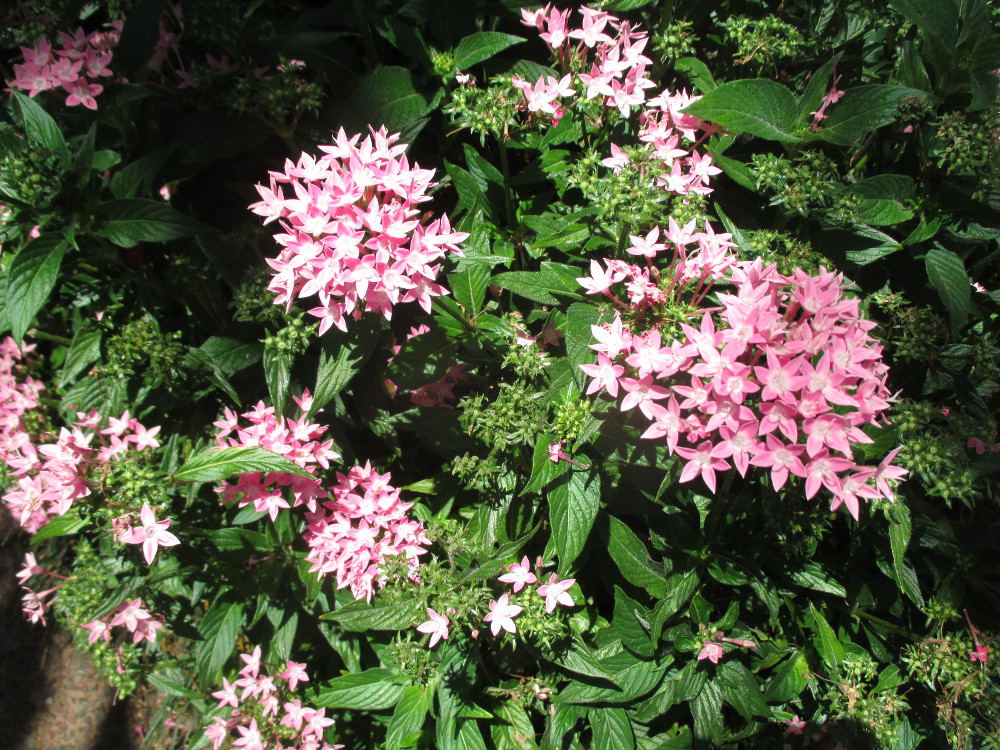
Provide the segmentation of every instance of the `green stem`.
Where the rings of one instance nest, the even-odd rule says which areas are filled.
[[[46,340],[69,346],[73,343],[72,340],[64,337],[49,333],[36,329],[32,329],[32,337],[38,339]]]

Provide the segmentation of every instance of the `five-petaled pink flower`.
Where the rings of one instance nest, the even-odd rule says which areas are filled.
[[[484,618],[484,622],[489,622],[491,626],[492,635],[497,636],[502,629],[512,634],[516,633],[516,628],[513,619],[522,612],[523,608],[509,603],[509,594],[504,594],[497,600],[491,600],[489,604],[490,612]]]
[[[430,640],[429,645],[432,649],[440,640],[448,639],[449,634],[450,619],[446,616],[440,614],[430,608],[426,608],[429,620],[417,626],[417,631],[430,635]]]
[[[537,583],[537,578],[531,571],[528,557],[525,555],[520,563],[514,563],[508,566],[508,572],[498,578],[499,582],[512,583],[514,593],[518,593],[526,585]]]
[[[171,524],[171,520],[156,521],[155,515],[148,503],[144,503],[140,513],[141,527],[133,527],[128,535],[123,536],[123,542],[130,544],[143,544],[143,554],[147,564],[151,564],[156,554],[158,546],[174,546],[179,544],[178,538],[167,530]]]
[[[575,606],[575,602],[572,597],[568,592],[575,582],[575,579],[567,579],[559,581],[555,573],[551,573],[548,583],[539,586],[537,590],[539,595],[545,598],[545,610],[547,614],[553,612],[557,604],[565,606]]]
[[[708,659],[714,664],[718,664],[723,655],[723,648],[720,643],[709,641],[703,643],[703,648],[696,659],[701,660]]]

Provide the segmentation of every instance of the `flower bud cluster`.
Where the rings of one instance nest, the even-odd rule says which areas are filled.
[[[256,186],[262,199],[249,207],[267,223],[277,220],[285,231],[273,236],[283,248],[276,258],[266,261],[276,271],[268,288],[277,295],[274,302],[289,309],[294,300],[315,297],[319,304],[307,312],[320,319],[319,332],[322,336],[331,326],[347,331],[345,316],[360,318],[364,312],[377,312],[389,319],[396,304],[417,302],[429,313],[432,298],[446,293],[446,289],[435,282],[443,259],[449,252],[461,254],[459,245],[469,235],[452,231],[447,215],[429,222],[416,207],[427,200],[433,172],[410,164],[397,134],[387,135],[384,128],[371,134],[359,143],[360,134],[349,138],[342,129],[332,145],[320,146],[325,155],[317,158],[305,153],[294,163],[287,159],[284,172],[270,172],[270,187]],[[291,189],[294,197],[286,196],[285,189]]]

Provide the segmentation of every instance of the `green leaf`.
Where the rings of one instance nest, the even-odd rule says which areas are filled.
[[[80,517],[78,513],[71,511],[50,521],[43,527],[31,538],[30,543],[34,544],[41,540],[58,537],[71,535],[84,528],[89,524],[89,520]]]
[[[560,575],[566,575],[584,547],[588,538],[600,505],[600,481],[595,471],[572,471],[568,478],[549,493],[549,507],[553,541],[559,558],[558,569]]]
[[[624,708],[593,708],[588,711],[588,718],[592,731],[592,742],[591,747],[619,750],[632,750],[635,746],[635,736],[627,713]]]
[[[813,621],[813,630],[816,635],[813,639],[813,643],[825,663],[830,667],[836,667],[844,659],[844,649],[832,628],[823,615],[814,605],[809,603],[809,612]]]
[[[699,100],[688,106],[684,112],[718,124],[729,131],[748,133],[765,139],[787,142],[795,142],[802,140],[792,132],[796,129],[797,107],[794,96],[785,86],[767,79],[744,79],[725,83],[708,92]]]
[[[233,447],[221,448],[209,447],[191,456],[174,475],[174,479],[181,481],[204,482],[214,482],[223,480],[235,475],[258,472],[276,472],[310,477],[310,473],[290,460],[276,453],[257,447]]]
[[[543,267],[543,269],[535,272],[505,272],[494,276],[490,283],[503,288],[517,295],[542,304],[557,305],[561,302],[555,295],[569,296],[578,299],[582,296],[579,284],[573,279],[568,278],[553,267]]]
[[[454,51],[455,68],[459,70],[465,70],[472,66],[490,58],[507,48],[525,41],[525,38],[499,32],[487,31],[485,32],[477,32],[464,37]]]
[[[195,657],[199,675],[203,684],[217,684],[220,670],[235,650],[237,637],[242,631],[244,620],[244,602],[221,600],[215,603],[199,625],[199,630],[205,638],[195,648]]]
[[[614,517],[609,517],[610,530],[609,551],[622,574],[631,583],[645,589],[653,596],[662,597],[667,593],[667,578],[663,571],[663,566],[654,562],[649,555],[645,546],[626,524]]]
[[[165,695],[180,697],[196,700],[203,700],[205,695],[187,687],[182,681],[184,678],[181,673],[173,674],[176,670],[165,669],[158,672],[147,675],[145,679],[159,691]],[[170,678],[175,676],[175,680]]]
[[[694,86],[703,93],[707,93],[718,87],[707,65],[701,60],[695,57],[683,57],[676,60],[674,66],[676,70],[681,72],[688,76]]]
[[[564,461],[552,462],[549,457],[549,446],[556,442],[556,436],[548,433],[542,433],[536,440],[532,463],[532,473],[528,482],[522,490],[521,495],[539,492],[554,480],[568,471],[571,465]]]
[[[569,672],[606,681],[619,688],[612,673],[599,662],[593,655],[591,651],[585,644],[576,643],[573,648],[559,653],[558,658],[555,662],[558,666]]]
[[[536,533],[540,527],[540,523],[517,539],[501,545],[495,553],[483,561],[474,563],[462,573],[459,580],[464,581],[483,580],[496,577],[511,558],[515,556]]]
[[[627,649],[642,657],[650,658],[656,649],[652,639],[652,631],[651,614],[642,606],[629,597],[625,591],[618,586],[614,585],[615,602],[612,623],[612,630],[616,636],[620,638]]]
[[[767,701],[784,703],[796,699],[806,688],[811,677],[811,673],[807,658],[802,651],[797,651],[778,667],[768,685],[764,696]]]
[[[722,711],[722,693],[718,685],[714,682],[707,682],[698,695],[691,703],[691,709],[694,721],[693,728],[695,737],[707,741],[712,745],[720,745],[724,732],[724,723]]]
[[[309,411],[309,415],[314,415],[338,394],[350,381],[369,358],[375,349],[381,330],[381,323],[368,317],[352,328],[348,337],[339,337],[331,335],[324,337],[318,365],[316,384],[313,394],[313,403]]]
[[[456,301],[464,308],[466,315],[470,318],[475,317],[482,309],[490,278],[490,269],[486,264],[469,265],[462,271],[448,275],[448,285]]]
[[[419,741],[422,728],[433,697],[433,690],[427,687],[417,685],[413,685],[406,688],[395,708],[393,714],[388,723],[385,750],[402,750],[416,745]]]
[[[593,362],[596,358],[594,351],[588,347],[595,342],[591,326],[596,325],[600,322],[601,312],[598,307],[584,303],[572,303],[567,312],[567,323],[565,333],[565,338],[568,362],[572,369],[574,380],[582,391],[588,377],[579,369],[580,365]]]
[[[938,292],[948,310],[953,334],[957,334],[965,323],[972,311],[971,282],[962,260],[957,254],[938,244],[925,255],[925,266],[929,280]]]
[[[246,368],[260,361],[263,353],[263,345],[258,342],[248,342],[229,337],[213,336],[206,340],[199,348],[221,372],[228,376]]]
[[[388,630],[395,631],[407,628],[425,618],[418,602],[412,599],[401,603],[376,601],[372,604],[359,600],[322,615],[321,619],[337,622],[346,630],[361,632],[368,630]]]
[[[6,312],[13,339],[20,342],[38,313],[45,305],[58,279],[61,262],[68,243],[62,235],[46,234],[29,241],[14,257],[7,271]]]
[[[174,209],[162,201],[134,198],[111,199],[99,205],[96,216],[98,227],[95,231],[96,235],[108,239],[116,245],[127,248],[133,247],[141,242],[164,242],[192,235],[201,229],[202,225],[192,218]]]
[[[286,352],[280,352],[265,347],[263,355],[263,363],[266,383],[275,412],[280,415],[283,411],[287,399],[290,382],[292,361],[292,355]]]
[[[792,578],[798,585],[842,598],[847,596],[846,589],[836,581],[829,577],[817,562],[808,562],[801,569],[792,573]]]
[[[429,102],[416,86],[411,72],[404,67],[392,66],[380,66],[360,81],[349,97],[337,110],[345,128],[355,132],[367,131],[369,125],[377,129],[383,125],[389,133],[406,131],[406,142],[411,142],[425,121],[424,117],[430,110]]]
[[[889,0],[888,5],[902,14],[926,33],[933,34],[943,41],[951,43],[957,34],[959,18],[958,9],[952,0]]]
[[[63,160],[68,159],[68,151],[66,142],[62,133],[55,121],[38,103],[17,91],[11,91],[12,95],[17,102],[26,136],[29,142],[37,144],[56,154]]]
[[[335,678],[325,685],[320,687],[312,701],[315,706],[325,708],[351,709],[365,711],[376,711],[391,708],[399,702],[406,690],[406,686],[399,684],[392,673],[382,668],[372,668],[357,674],[349,674]]]
[[[717,680],[721,685],[722,699],[737,710],[745,720],[750,721],[754,715],[766,718],[770,716],[771,712],[762,696],[760,685],[748,669],[736,659],[726,659],[717,669]]]
[[[67,353],[66,358],[59,376],[60,387],[64,387],[70,382],[81,372],[94,362],[100,359],[100,349],[102,338],[102,330],[84,326],[77,331]]]
[[[926,93],[908,87],[884,84],[871,84],[847,90],[842,98],[828,110],[828,119],[824,120],[818,134],[824,140],[841,145],[849,145],[865,134],[894,121],[898,116],[898,104],[902,98],[911,97],[927,98]]]
[[[627,666],[611,671],[618,686],[599,687],[579,681],[574,681],[563,687],[553,699],[553,704],[600,704],[619,705],[628,707],[654,690],[661,682],[666,667],[652,662],[634,660]],[[610,665],[605,661],[605,667]]]
[[[151,194],[155,183],[161,171],[168,162],[173,152],[173,147],[159,150],[135,160],[121,169],[111,178],[110,189],[115,198],[122,199]]]
[[[924,602],[915,573],[905,562],[905,554],[910,540],[912,528],[910,510],[900,502],[891,508],[889,534],[895,580],[900,587],[901,591],[920,607],[924,607]]]

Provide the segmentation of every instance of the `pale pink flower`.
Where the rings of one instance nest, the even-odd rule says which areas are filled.
[[[703,643],[703,647],[697,658],[699,660],[709,659],[714,664],[718,664],[723,655],[723,648],[721,644],[715,642],[707,641]]]
[[[508,572],[498,577],[498,581],[512,584],[514,593],[520,592],[524,586],[537,583],[537,577],[532,573],[528,557],[524,556],[521,562],[508,565]]]
[[[496,637],[502,629],[512,634],[516,633],[516,627],[513,619],[523,611],[522,607],[509,604],[509,594],[504,594],[497,600],[491,600],[489,603],[490,612],[484,617],[484,622],[490,623],[492,634]]]
[[[429,620],[417,626],[416,629],[420,632],[430,635],[429,647],[432,648],[441,640],[447,639],[449,635],[450,620],[447,616],[439,614],[434,610],[430,608],[426,608]]]
[[[575,579],[565,579],[560,581],[555,573],[552,573],[547,583],[539,586],[537,589],[538,594],[545,599],[545,609],[546,613],[552,613],[557,604],[564,606],[575,606],[575,602],[572,597],[568,592],[575,582]]]
[[[145,501],[140,512],[141,527],[133,527],[128,535],[121,538],[126,544],[143,544],[143,554],[147,564],[151,564],[156,554],[158,547],[176,546],[180,543],[178,538],[167,530],[172,523],[169,518],[162,521],[156,521],[155,515],[151,507]]]

